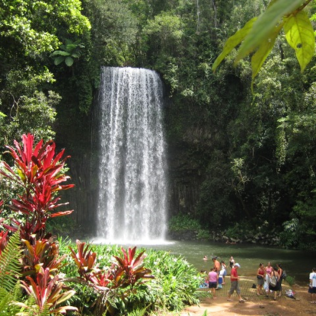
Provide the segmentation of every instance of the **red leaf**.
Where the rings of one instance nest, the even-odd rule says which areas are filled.
[[[51,216],[52,218],[61,216],[70,215],[72,213],[73,213],[74,210],[68,210],[70,211],[65,211],[51,214]]]
[[[34,136],[31,134],[24,135],[26,134],[22,135],[22,139],[24,146],[24,154],[26,166],[30,164],[33,152],[33,150]]]

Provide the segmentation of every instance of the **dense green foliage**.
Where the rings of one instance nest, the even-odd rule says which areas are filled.
[[[264,221],[268,223],[267,229],[279,231],[282,246],[314,248],[315,237],[315,131],[315,57],[309,52],[303,61],[300,48],[295,30],[302,34],[303,44],[313,47],[311,28],[314,24],[316,1],[295,1],[287,8],[287,1],[251,0],[184,1],[122,0],[113,2],[109,0],[38,1],[22,0],[18,5],[0,0],[0,56],[1,60],[0,99],[0,147],[19,138],[25,132],[32,132],[36,138],[47,139],[55,135],[58,146],[67,148],[73,157],[69,167],[77,189],[70,198],[77,211],[75,218],[78,224],[93,224],[93,208],[90,198],[95,190],[94,182],[90,181],[88,164],[94,165],[96,156],[90,154],[93,105],[99,83],[100,66],[127,66],[151,68],[159,72],[166,85],[169,102],[164,112],[170,161],[170,215],[184,214],[199,221],[202,230],[222,230],[234,227],[236,222],[244,222],[255,231]],[[241,31],[234,45],[225,48],[224,43],[254,17],[259,17],[248,32]],[[225,58],[214,74],[211,67],[224,48]],[[10,196],[10,187],[1,182],[1,196]],[[245,55],[257,49],[258,54],[254,53],[255,64]],[[251,38],[243,43],[240,51],[237,46],[248,34]],[[309,35],[304,33],[304,25],[308,25]],[[259,46],[268,38],[269,44]],[[266,30],[260,27],[266,21]],[[235,59],[241,60],[235,67]]]
[[[56,114],[55,107],[61,97],[52,90],[51,85],[54,81],[53,75],[48,69],[50,65],[49,54],[58,48],[63,38],[68,34],[74,36],[81,34],[89,30],[90,26],[88,19],[81,14],[81,1],[33,1],[25,0],[14,3],[10,1],[0,1],[0,35],[1,41],[0,48],[1,70],[0,91],[1,100],[0,109],[3,115],[0,130],[0,146],[7,144],[15,138],[19,139],[23,133],[30,132],[34,133],[38,139],[42,138],[47,139],[52,137],[55,133],[52,127]]]
[[[147,311],[160,310],[166,311],[171,310],[179,311],[184,308],[185,304],[194,304],[198,303],[196,291],[202,280],[194,267],[181,257],[175,256],[163,251],[146,250],[146,256],[144,260],[144,265],[151,270],[154,279],[146,281],[145,283],[136,283],[131,287],[119,288],[106,298],[110,301],[111,308],[119,315],[126,315],[136,310],[147,308]],[[79,310],[85,315],[90,315],[92,303],[96,296],[96,292],[91,290],[87,285],[76,283],[70,283],[76,290],[76,294],[71,300],[71,305],[77,306]],[[101,270],[105,267],[109,267],[113,262],[113,256],[119,256],[121,251],[119,246],[99,245],[92,245],[92,250],[98,254],[98,263]],[[76,270],[76,266],[73,260],[69,260],[70,254],[68,246],[75,248],[75,245],[67,240],[59,239],[61,253],[67,255],[67,264],[62,268],[62,272],[68,277],[73,278],[77,276]]]

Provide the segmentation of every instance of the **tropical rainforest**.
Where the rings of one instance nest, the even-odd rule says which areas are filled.
[[[96,103],[101,66],[139,67],[153,69],[159,73],[165,85],[165,100],[164,119],[169,167],[169,211],[171,219],[180,215],[198,222],[204,231],[234,231],[238,235],[245,231],[277,232],[281,247],[315,249],[316,233],[316,136],[315,132],[316,112],[316,60],[314,55],[302,73],[295,49],[289,45],[282,29],[274,39],[274,45],[269,48],[269,54],[254,77],[250,57],[245,56],[236,63],[237,47],[233,47],[214,72],[213,64],[221,53],[227,40],[253,18],[267,11],[270,0],[48,0],[0,0],[0,160],[10,161],[10,156],[4,154],[7,145],[12,145],[15,140],[20,141],[23,134],[33,133],[36,141],[53,139],[59,149],[66,148],[66,153],[72,157],[66,162],[75,188],[66,195],[75,212],[71,216],[73,223],[90,232],[94,225],[94,196],[96,189],[94,174],[96,170],[96,154],[93,148]],[[296,1],[298,8],[300,4],[313,25],[316,1]],[[9,182],[1,178],[0,189],[0,200],[10,200],[14,191]],[[283,3],[275,0],[270,3]]]

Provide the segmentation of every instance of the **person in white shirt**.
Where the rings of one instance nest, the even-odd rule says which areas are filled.
[[[310,283],[309,286],[309,293],[311,293],[311,303],[316,304],[316,268],[313,268],[312,271],[309,276]]]

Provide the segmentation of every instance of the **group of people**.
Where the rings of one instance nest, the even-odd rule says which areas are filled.
[[[240,303],[243,303],[244,301],[241,296],[241,292],[239,286],[239,278],[237,270],[241,267],[239,263],[235,263],[235,261],[233,257],[231,257],[229,261],[229,264],[231,269],[230,278],[231,282],[231,286],[229,291],[227,300],[231,302],[231,296],[236,290]],[[213,257],[212,259],[214,263],[213,271],[215,271],[217,266],[219,266],[218,262],[217,257]],[[221,260],[221,267],[222,267],[224,263],[225,266],[225,270],[226,272],[226,267],[225,263]],[[214,292],[213,297],[214,299],[215,295],[215,293]],[[219,275],[220,275],[222,270],[220,270]]]
[[[282,295],[282,282],[287,276],[280,263],[274,266],[273,267],[269,261],[265,267],[264,264],[260,263],[256,273],[257,281],[256,292],[257,296],[264,295],[268,297],[271,292],[273,292],[273,299],[275,300]],[[225,277],[227,274],[227,267],[224,261],[219,261],[217,257],[213,255],[212,260],[214,264],[207,276],[204,283],[201,287],[206,287],[210,288],[213,298],[216,299],[216,290],[221,289],[225,282]],[[227,300],[232,302],[231,295],[236,291],[240,303],[244,302],[241,296],[241,291],[239,287],[239,283],[238,268],[242,267],[238,262],[237,264],[232,256],[229,261],[229,266],[231,270],[230,274],[231,286],[229,291]],[[309,287],[308,291],[311,295],[311,303],[316,304],[316,268],[313,268],[309,276]],[[204,256],[203,260],[207,260],[207,256]],[[206,271],[201,271],[202,273],[206,273]]]
[[[219,289],[223,288],[222,287],[225,283],[225,277],[227,273],[226,265],[224,261],[219,262],[215,256],[211,258],[214,264],[214,265],[210,270],[205,280],[205,282],[199,287],[205,287],[210,288],[213,294],[213,297],[217,297],[215,295],[215,290]],[[207,272],[203,270],[202,269],[201,273],[204,274]],[[203,259],[204,260],[208,260],[206,255]]]
[[[216,257],[212,257],[212,260],[214,264],[209,273],[209,279],[208,277],[209,284],[209,288],[211,289],[213,296],[213,298],[217,298],[216,297],[215,289],[221,289],[224,284],[225,286],[225,277],[227,273],[226,265],[224,261],[219,262]]]
[[[273,292],[273,299],[276,300],[278,295],[280,297],[282,294],[282,282],[285,277],[285,273],[280,264],[277,264],[273,267],[269,261],[266,267],[261,262],[258,267],[256,276],[257,278],[257,290],[256,295],[265,295],[268,297],[271,291]]]
[[[277,296],[281,296],[282,290],[282,281],[285,277],[285,273],[282,268],[280,264],[276,264],[274,268],[269,261],[266,267],[261,262],[259,265],[256,276],[257,278],[257,289],[256,294],[269,296],[270,292],[273,292],[273,297],[276,301]],[[217,257],[213,256],[212,259],[214,265],[211,268],[205,283],[209,287],[214,298],[216,298],[216,289],[222,288],[222,285],[225,284],[225,277],[227,274],[227,269],[226,265],[224,261],[218,261]],[[239,283],[238,268],[240,268],[240,264],[235,262],[234,258],[232,256],[229,261],[229,265],[231,269],[230,278],[231,282],[231,286],[228,295],[228,301],[231,301],[231,296],[235,290],[239,298],[239,302],[243,303],[244,301],[241,296],[241,292],[239,287]],[[207,260],[206,255],[202,260]],[[316,281],[316,269],[315,271],[315,283]],[[316,297],[316,290],[315,292],[315,299]]]

